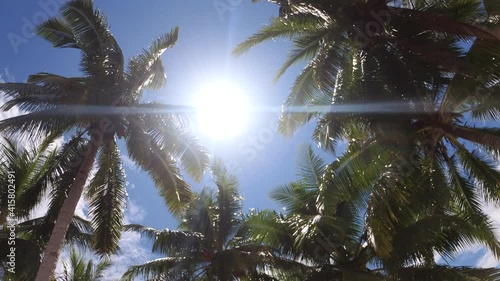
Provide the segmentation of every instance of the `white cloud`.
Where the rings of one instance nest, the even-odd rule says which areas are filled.
[[[110,259],[112,263],[110,268],[105,271],[103,280],[108,280],[112,281],[119,280],[129,267],[132,265],[142,264],[155,258],[151,253],[150,248],[143,245],[140,234],[129,232],[124,232],[120,240],[120,252],[111,256]],[[56,276],[62,274],[64,268],[63,263],[68,261],[71,248],[69,247],[65,247],[59,258],[56,270]],[[86,261],[92,260],[96,265],[100,258],[88,251],[81,252],[81,253]]]
[[[4,70],[3,75],[0,75],[0,79],[4,76],[7,82],[13,82],[15,81],[15,77],[12,75],[7,67],[5,67]]]
[[[21,114],[17,107],[13,107],[13,108],[7,111],[0,111],[0,120],[2,120],[13,117]],[[9,72],[7,68],[5,68],[3,73],[0,73],[0,83],[4,83],[6,82],[3,78],[7,79],[8,83],[14,80],[13,78],[14,78]],[[7,100],[3,92],[0,92],[0,104],[5,104],[6,100]]]
[[[105,273],[105,280],[119,280],[129,267],[133,265],[142,264],[146,262],[155,258],[151,253],[150,248],[143,245],[140,235],[141,234],[129,232],[124,232],[120,241],[121,252],[111,257],[112,265]]]
[[[434,260],[436,263],[440,263],[444,262],[444,261],[441,255],[436,251],[434,251]]]
[[[500,267],[500,260],[496,259],[494,255],[491,251],[486,249],[486,247],[482,246],[476,246],[465,252],[465,254],[469,254],[472,255],[478,253],[480,250],[485,249],[485,254],[477,260],[476,265],[478,267],[486,268],[491,267]],[[496,233],[497,238],[500,238],[500,209],[496,206],[487,202],[483,202],[483,210],[490,219],[495,230],[495,235]],[[497,160],[499,164],[497,168],[500,172],[500,159]]]
[[[83,196],[82,196],[79,201],[76,207],[75,211],[75,215],[76,215],[87,220],[89,220],[88,213],[88,205]]]
[[[125,222],[126,224],[133,223],[138,223],[142,221],[147,213],[145,210],[138,205],[132,200],[129,200],[129,202],[127,206],[127,209],[125,218]]]
[[[496,267],[500,266],[500,262],[496,259],[491,251],[487,251],[477,262],[476,265],[477,267],[486,268]]]
[[[30,215],[29,219],[33,219],[41,217],[45,215],[48,209],[48,208],[50,201],[48,196],[44,196],[41,201],[33,210]]]
[[[496,230],[497,237],[500,237],[500,209],[492,204],[485,203],[483,209],[485,213],[489,216]],[[485,254],[477,261],[476,266],[485,268],[490,267],[496,267],[500,266],[500,261],[496,259],[494,255],[491,251],[487,250]]]
[[[455,261],[467,261],[470,265],[474,265],[481,268],[498,267],[500,266],[500,260],[496,259],[493,253],[484,246],[479,244],[471,246],[464,250],[456,257]],[[484,203],[483,201],[483,210],[490,219],[495,230],[495,234],[500,238],[500,209],[496,207],[492,204]],[[436,254],[434,256],[436,262],[441,263],[447,263],[440,255]]]
[[[112,266],[105,272],[106,280],[119,280],[121,277],[130,266],[138,264],[142,264],[149,260],[153,259],[154,257],[151,253],[150,247],[143,244],[140,234],[132,232],[123,232],[120,242],[120,252],[111,256]],[[124,220],[126,224],[131,223],[140,223],[146,214],[146,211],[141,206],[137,205],[134,201],[130,200],[127,205],[127,209]]]
[[[7,111],[0,111],[0,120],[2,120],[6,119],[20,115],[20,112],[18,108],[16,107],[14,107]],[[2,92],[0,92],[0,104],[5,104],[6,100],[6,99]],[[0,83],[3,82],[0,78]]]
[[[123,162],[124,166],[131,170],[138,170],[137,164],[136,166],[134,159],[133,161],[128,155],[122,154],[121,153],[121,158]]]

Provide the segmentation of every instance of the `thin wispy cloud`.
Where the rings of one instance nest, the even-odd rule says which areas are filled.
[[[133,200],[129,200],[129,203],[127,204],[127,208],[125,216],[125,222],[126,224],[133,223],[138,223],[142,222],[147,213],[143,208],[136,204]]]
[[[134,161],[127,155],[123,154],[121,154],[121,158],[124,166],[129,169],[133,171],[139,170],[138,169],[138,168]]]
[[[0,111],[0,120],[2,120],[20,115],[21,113],[17,106],[14,107],[7,111]],[[10,73],[7,68],[4,68],[4,70],[0,75],[0,83],[10,82],[14,81],[14,78]],[[7,100],[3,92],[0,91],[0,104],[4,105]]]
[[[133,265],[142,264],[149,260],[156,258],[151,252],[151,247],[138,233],[130,232],[123,232],[119,243],[120,249],[118,253],[111,256],[112,265],[109,269],[105,271],[105,280],[119,280],[129,267]],[[129,201],[127,205],[124,221],[126,224],[131,223],[141,223],[147,213],[144,209],[133,201]]]
[[[113,263],[109,269],[105,271],[105,280],[119,280],[122,276],[127,270],[130,266],[135,265],[142,264],[148,261],[157,258],[151,253],[150,248],[141,236],[138,233],[124,232],[120,241],[120,253],[110,256]]]
[[[497,237],[500,237],[500,209],[492,204],[485,204],[484,210],[485,212],[490,218],[496,230],[496,233]],[[492,267],[496,267],[500,266],[500,262],[496,259],[494,255],[491,251],[487,250],[483,256],[477,261],[476,266],[485,268]]]
[[[14,82],[15,80],[15,76],[11,74],[9,69],[6,67],[5,66],[4,71],[2,77],[4,77],[5,81],[8,82]]]

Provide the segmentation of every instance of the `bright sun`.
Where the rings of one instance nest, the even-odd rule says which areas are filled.
[[[206,86],[200,90],[200,95],[197,100],[198,116],[198,123],[201,131],[211,137],[218,139],[223,139],[233,137],[242,131],[248,119],[248,103],[240,89],[229,82],[218,82]]]

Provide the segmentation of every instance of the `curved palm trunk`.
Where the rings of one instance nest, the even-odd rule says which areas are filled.
[[[38,271],[35,281],[50,281],[56,268],[60,250],[64,242],[67,230],[72,220],[77,205],[83,191],[84,186],[95,161],[98,150],[98,146],[95,138],[92,137],[90,142],[88,144],[88,150],[79,169],[77,176],[71,187],[68,195],[60,211],[51,235],[44,252],[42,262]]]
[[[441,126],[441,129],[445,132],[451,135],[473,142],[487,146],[493,148],[500,150],[500,137],[490,134],[486,133],[488,132],[477,131],[472,128],[465,127],[459,126]]]

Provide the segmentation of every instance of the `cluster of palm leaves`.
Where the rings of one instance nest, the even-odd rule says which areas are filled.
[[[417,169],[400,182],[393,178],[394,169],[386,173],[375,183],[370,191],[356,192],[340,179],[343,159],[327,166],[310,146],[303,150],[297,181],[278,187],[271,192],[271,197],[283,206],[283,214],[272,210],[241,212],[241,198],[236,190],[237,182],[219,162],[212,166],[217,193],[205,188],[189,204],[180,221],[178,230],[158,230],[138,225],[126,225],[125,230],[139,232],[153,241],[152,251],[165,256],[141,265],[132,266],[123,276],[123,280],[133,280],[138,277],[149,280],[500,280],[500,270],[493,268],[482,269],[467,267],[449,266],[445,262],[450,261],[464,249],[476,244],[482,245],[499,255],[500,244],[487,217],[472,217],[457,207],[453,193],[433,183],[433,179]],[[440,256],[444,262],[438,263],[435,256]],[[422,183],[429,188],[421,188]]]
[[[238,192],[238,184],[236,178],[230,174],[220,161],[216,161],[211,168],[212,174],[217,187],[215,192],[206,187],[190,202],[182,217],[178,230],[157,230],[137,225],[126,225],[125,230],[138,232],[154,240],[152,251],[168,256],[140,265],[131,267],[124,275],[124,280],[133,280],[134,277],[141,276],[149,280],[257,280],[271,277],[264,271],[266,267],[272,266],[276,259],[273,248],[253,241],[244,237],[245,230],[241,204],[242,199]]]
[[[35,32],[57,48],[74,48],[81,52],[81,77],[66,77],[49,73],[32,74],[26,83],[2,83],[0,89],[9,99],[2,110],[18,107],[28,113],[0,121],[0,132],[5,136],[16,135],[20,138],[41,139],[35,148],[20,148],[11,137],[2,140],[0,154],[0,181],[7,184],[10,170],[16,173],[16,209],[13,213],[8,210],[8,190],[0,189],[0,223],[5,226],[15,224],[17,255],[32,258],[18,261],[16,275],[7,272],[9,227],[0,230],[1,277],[16,280],[51,281],[63,243],[91,250],[103,257],[118,250],[121,231],[136,231],[153,240],[153,251],[166,257],[131,267],[122,279],[172,280],[500,280],[500,270],[450,266],[436,262],[436,255],[448,262],[470,245],[480,244],[500,258],[500,242],[491,221],[482,209],[484,203],[500,204],[500,173],[497,168],[500,151],[500,130],[494,125],[500,118],[500,5],[490,0],[273,0],[280,8],[278,17],[234,50],[240,54],[265,41],[278,38],[290,39],[295,46],[278,74],[276,80],[292,65],[304,61],[306,65],[295,81],[284,105],[278,129],[285,135],[290,135],[308,122],[316,121],[313,139],[323,149],[342,156],[328,165],[309,147],[304,149],[298,180],[274,190],[270,196],[284,207],[282,213],[270,210],[243,212],[236,180],[219,161],[210,167],[216,187],[193,194],[181,175],[181,168],[198,181],[209,166],[208,154],[189,131],[190,115],[187,108],[157,103],[141,103],[143,91],[160,89],[166,80],[161,55],[177,41],[178,28],[159,37],[144,52],[125,63],[121,49],[111,33],[105,16],[95,9],[91,0],[70,0],[61,7],[61,16],[49,19],[38,26]],[[120,146],[124,146],[130,158],[151,177],[170,210],[180,221],[178,230],[157,230],[138,225],[123,225],[127,196]],[[97,280],[110,264],[106,259],[96,266],[86,263],[74,251],[59,280]],[[89,203],[89,221],[75,215],[76,206],[81,198]],[[32,215],[44,201],[49,201],[47,213],[39,218]],[[337,151],[342,140],[348,140],[347,151]],[[60,148],[53,144],[62,137],[66,140]]]

